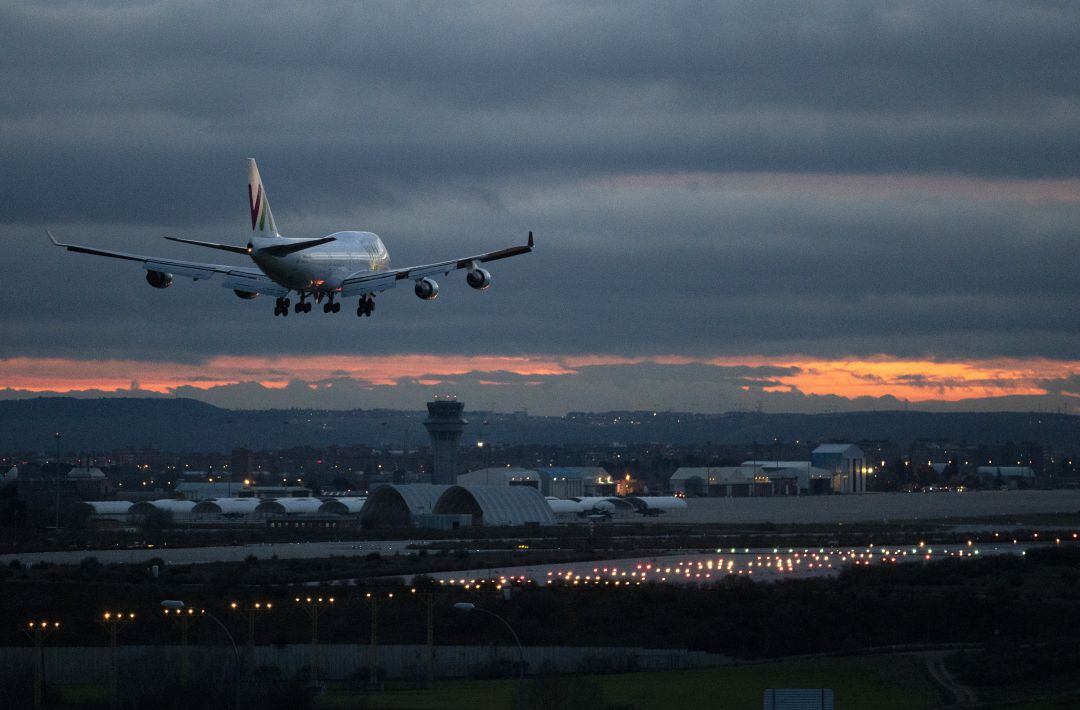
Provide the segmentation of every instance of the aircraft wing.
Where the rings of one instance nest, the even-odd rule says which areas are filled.
[[[375,272],[366,272],[345,278],[342,283],[342,298],[364,293],[378,292],[394,287],[397,281],[408,279],[416,280],[437,274],[447,274],[456,269],[471,268],[480,263],[484,263],[531,252],[534,245],[533,233],[529,232],[527,245],[517,246],[473,256],[429,264]]]
[[[283,296],[289,294],[289,289],[278,285],[257,268],[211,264],[181,260],[155,257],[58,242],[52,234],[48,232],[49,237],[53,244],[74,252],[140,262],[147,271],[156,271],[191,278],[195,280],[205,280],[222,273],[225,277],[224,287],[239,290],[273,296]]]

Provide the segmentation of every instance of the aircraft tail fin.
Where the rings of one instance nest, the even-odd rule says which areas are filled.
[[[249,206],[252,230],[260,232],[267,236],[280,236],[269,204],[265,188],[262,182],[255,159],[248,158],[248,188]]]

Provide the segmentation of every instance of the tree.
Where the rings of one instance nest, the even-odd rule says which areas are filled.
[[[704,497],[706,493],[704,484],[701,478],[697,476],[693,476],[684,481],[684,489],[687,497]]]
[[[157,542],[162,538],[163,532],[173,526],[173,516],[171,512],[154,508],[143,516],[139,526],[140,530],[145,538],[149,542]]]

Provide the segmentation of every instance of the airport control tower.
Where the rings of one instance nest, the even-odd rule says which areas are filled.
[[[455,485],[458,471],[458,453],[460,440],[467,421],[462,418],[463,403],[455,400],[437,400],[426,404],[430,416],[423,422],[431,438],[433,454],[433,466],[431,480],[432,484]]]

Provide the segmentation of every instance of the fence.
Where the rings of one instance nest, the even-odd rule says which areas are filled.
[[[523,648],[529,674],[653,670],[674,670],[726,665],[732,660],[722,655],[679,649],[650,649],[627,647],[577,647],[534,646]],[[433,674],[440,679],[514,673],[519,659],[517,648],[512,646],[434,646]],[[45,676],[48,682],[62,685],[98,683],[109,677],[111,656],[109,647],[45,647],[43,651]],[[378,647],[375,665],[387,679],[411,679],[424,677],[427,670],[428,647],[424,645],[387,645]],[[318,646],[320,678],[344,679],[370,667],[371,646],[356,644],[328,644]],[[312,647],[308,644],[240,647],[245,664],[251,666],[278,666],[284,673],[293,674],[310,665]],[[118,670],[120,678],[137,667],[182,663],[183,647],[158,645],[154,646],[119,646],[118,651]],[[29,647],[0,647],[0,667],[30,667],[33,661],[33,649]],[[211,657],[223,665],[234,662],[230,648],[219,646],[190,646],[192,657]]]

